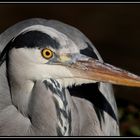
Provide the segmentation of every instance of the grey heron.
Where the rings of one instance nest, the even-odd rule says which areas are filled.
[[[9,28],[0,35],[0,52],[1,50],[0,59],[0,135],[3,136],[116,136],[120,135],[119,130],[119,125],[117,108],[111,84],[114,84],[130,86],[140,86],[140,78],[137,76],[124,70],[120,69],[108,64],[104,63],[100,55],[90,40],[81,32],[76,28],[56,20],[49,20],[38,18],[23,20]]]

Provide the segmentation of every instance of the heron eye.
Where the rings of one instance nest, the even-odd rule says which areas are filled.
[[[50,59],[53,55],[53,53],[50,49],[46,48],[44,49],[43,49],[41,53],[42,53],[42,56],[46,59]]]

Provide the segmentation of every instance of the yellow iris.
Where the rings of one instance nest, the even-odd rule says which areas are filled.
[[[53,53],[50,49],[46,48],[42,50],[42,56],[46,59],[50,59],[53,55]]]

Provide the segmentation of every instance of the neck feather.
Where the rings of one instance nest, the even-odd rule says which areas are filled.
[[[65,90],[59,83],[58,81],[51,79],[47,80],[44,81],[44,82],[47,88],[48,88],[52,91],[53,97],[54,102],[55,104],[57,115],[58,120],[57,127],[57,132],[59,136],[67,136],[71,134],[71,112],[68,106],[68,103]]]

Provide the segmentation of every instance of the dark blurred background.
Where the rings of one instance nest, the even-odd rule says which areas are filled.
[[[0,32],[2,32],[10,26],[22,20],[30,18],[37,17],[49,19],[56,19],[66,23],[74,26],[79,29],[91,40],[98,50],[103,58],[105,62],[109,63],[135,73],[136,74],[140,75],[140,29],[140,4],[94,4],[96,3],[88,4],[53,4],[45,3],[43,4],[0,4]],[[140,136],[140,88],[136,88],[120,86],[114,86],[115,95],[119,109],[120,124],[121,136]]]

